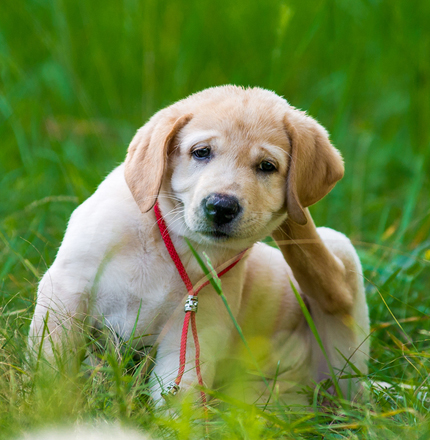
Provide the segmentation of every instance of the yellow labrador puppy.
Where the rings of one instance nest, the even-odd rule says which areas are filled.
[[[174,245],[194,285],[204,276],[183,237],[187,237],[199,254],[206,253],[215,267],[222,265],[246,248],[250,248],[245,257],[222,278],[222,286],[231,308],[243,328],[266,379],[251,374],[243,388],[245,397],[252,399],[261,395],[276,379],[278,392],[289,403],[305,402],[301,388],[330,377],[330,368],[341,379],[339,383],[345,397],[353,398],[359,387],[357,380],[349,379],[353,371],[367,372],[369,322],[360,262],[352,245],[344,235],[327,228],[316,229],[306,208],[324,197],[343,176],[344,168],[340,153],[331,145],[324,127],[274,93],[263,89],[224,86],[204,90],[159,111],[136,134],[129,147],[126,161],[111,173],[92,196],[74,211],[55,261],[40,282],[36,307],[30,331],[30,343],[36,350],[43,339],[43,352],[50,359],[57,348],[71,343],[70,330],[84,319],[95,328],[106,326],[125,341],[134,336],[137,347],[158,344],[156,363],[152,373],[153,398],[159,402],[162,389],[176,377],[179,364],[180,337],[184,314],[177,312],[187,293],[158,229],[153,208],[157,199]],[[221,300],[210,285],[199,293],[200,303],[196,318],[201,350],[202,375],[206,386],[211,387],[224,377],[218,368],[222,361],[237,356],[241,352],[232,323]],[[189,338],[185,373],[181,385],[181,393],[196,384],[193,340]],[[319,347],[290,285],[290,280],[295,284],[309,310],[325,348],[325,354]],[[280,246],[280,250],[258,242],[271,233]]]

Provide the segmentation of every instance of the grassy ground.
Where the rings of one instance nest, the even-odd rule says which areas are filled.
[[[212,438],[430,439],[430,394],[428,388],[430,345],[430,128],[430,1],[344,0],[239,2],[199,0],[158,2],[154,0],[115,0],[77,2],[69,0],[3,0],[0,10],[0,438],[9,438],[25,430],[52,423],[99,418],[145,428],[162,438],[201,438],[203,431],[200,414],[185,403],[181,409],[183,417],[173,420],[147,408],[142,381],[112,355],[105,369],[95,376],[64,377],[55,382],[43,380],[25,364],[24,347],[35,299],[37,281],[52,262],[71,211],[90,194],[107,173],[122,160],[133,133],[155,110],[204,87],[227,83],[255,85],[273,89],[299,108],[305,109],[327,127],[346,160],[346,176],[330,195],[311,210],[317,223],[341,230],[353,239],[363,262],[373,330],[369,380],[385,381],[393,386],[387,393],[371,389],[369,403],[357,408],[346,407],[336,412],[297,414],[275,405],[265,410],[235,402],[225,402],[223,411],[215,409],[211,423]]]

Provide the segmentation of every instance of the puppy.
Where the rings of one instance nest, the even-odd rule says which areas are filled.
[[[367,371],[369,321],[360,263],[354,248],[344,235],[326,228],[316,228],[306,208],[324,197],[343,175],[344,169],[340,154],[331,144],[324,128],[304,113],[294,108],[274,93],[263,89],[222,86],[204,90],[159,111],[137,133],[130,144],[126,160],[105,179],[94,194],[73,212],[64,239],[54,262],[40,282],[35,311],[30,330],[30,346],[53,361],[57,352],[72,350],[80,333],[75,329],[84,321],[92,328],[107,327],[125,341],[132,337],[136,347],[158,345],[156,362],[152,372],[152,396],[160,402],[160,392],[177,376],[183,313],[176,312],[188,294],[158,230],[153,207],[157,200],[175,248],[194,286],[204,275],[184,239],[188,239],[199,254],[206,253],[215,268],[231,260],[240,252],[249,248],[244,258],[222,277],[222,288],[232,311],[242,326],[251,346],[257,346],[256,358],[266,383],[253,374],[243,388],[245,398],[255,400],[267,393],[274,380],[286,403],[304,403],[300,389],[336,375],[344,397],[354,398],[359,388],[358,379],[351,379],[351,373]],[[232,322],[219,296],[209,284],[199,295],[200,303],[196,317],[201,353],[202,376],[206,387],[210,388],[222,378],[219,367],[225,359],[235,358],[240,351]],[[188,338],[187,367],[181,383],[181,392],[191,389],[196,382],[193,340]],[[324,349],[316,339],[290,284],[295,286],[310,312]],[[258,242],[272,233],[281,250]]]

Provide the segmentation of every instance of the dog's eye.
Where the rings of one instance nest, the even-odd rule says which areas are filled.
[[[199,160],[204,159],[206,159],[210,157],[211,150],[210,147],[202,147],[204,148],[199,148],[192,151],[192,155],[193,155],[195,159]]]
[[[268,161],[263,161],[259,164],[258,168],[260,171],[267,172],[272,172],[276,171],[276,166],[272,163]]]

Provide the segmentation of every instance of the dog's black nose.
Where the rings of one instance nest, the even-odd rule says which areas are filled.
[[[211,194],[203,200],[203,207],[206,217],[217,225],[221,225],[226,224],[230,222],[239,214],[240,210],[240,205],[238,200],[236,197],[227,195],[219,194]]]

